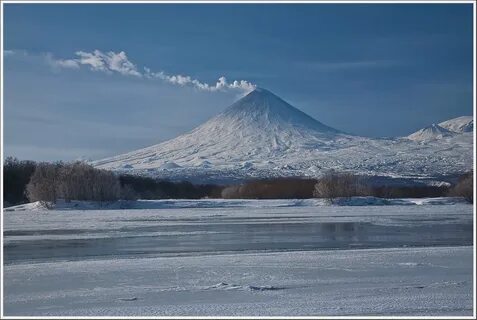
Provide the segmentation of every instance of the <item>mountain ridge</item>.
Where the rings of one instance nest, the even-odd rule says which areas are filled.
[[[440,126],[450,131],[458,133],[471,132],[473,131],[473,117],[471,116],[462,116],[455,118],[439,123]]]
[[[296,108],[266,89],[258,88],[228,107],[222,112],[192,130],[173,139],[145,148],[120,155],[92,162],[95,167],[173,179],[218,178],[225,176],[238,179],[283,176],[318,176],[329,170],[346,171],[369,175],[378,175],[398,177],[436,177],[466,171],[472,167],[472,132],[455,133],[437,125],[432,125],[424,131],[432,138],[414,141],[408,137],[375,139],[348,134],[324,124]],[[446,124],[461,128],[464,121],[459,120],[457,126],[453,121]],[[440,135],[442,139],[434,139],[434,135]]]

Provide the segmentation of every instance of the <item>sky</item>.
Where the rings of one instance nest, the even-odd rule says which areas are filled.
[[[41,161],[88,159],[94,160],[130,151],[165,141],[190,130],[217,114],[256,86],[266,88],[319,121],[343,131],[369,137],[405,136],[425,126],[463,115],[473,115],[472,4],[4,4],[4,155]]]

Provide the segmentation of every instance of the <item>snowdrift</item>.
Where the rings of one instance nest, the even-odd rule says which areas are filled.
[[[263,200],[235,199],[207,199],[193,200],[185,199],[151,200],[145,200],[105,202],[101,203],[90,201],[59,201],[55,204],[47,204],[40,202],[36,202],[4,208],[4,212],[23,211],[65,210],[100,210],[137,209],[157,209],[210,208],[235,208],[239,207],[258,208],[302,207],[323,206],[386,206],[393,205],[397,206],[408,205],[442,205],[463,204],[467,203],[464,198],[456,197],[422,198],[387,199],[372,197],[352,197],[350,198],[337,198],[330,201],[323,199],[307,199]]]

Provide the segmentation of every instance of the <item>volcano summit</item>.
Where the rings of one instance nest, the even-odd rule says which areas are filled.
[[[238,179],[286,176],[318,176],[329,170],[347,171],[361,174],[411,178],[434,178],[462,173],[472,168],[472,131],[439,136],[435,139],[428,140],[404,138],[373,139],[349,134],[323,124],[294,107],[269,91],[261,88],[257,88],[227,108],[221,113],[189,132],[168,141],[142,149],[113,157],[93,162],[95,167],[175,179],[186,179],[196,181],[226,181]]]

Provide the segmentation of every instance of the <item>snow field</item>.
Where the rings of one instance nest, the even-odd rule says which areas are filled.
[[[289,252],[152,258],[140,259],[117,259],[13,265],[5,267],[5,315],[126,316],[185,315],[189,316],[210,315],[216,316],[385,315],[472,315],[472,247],[440,247],[436,248],[422,248]]]

